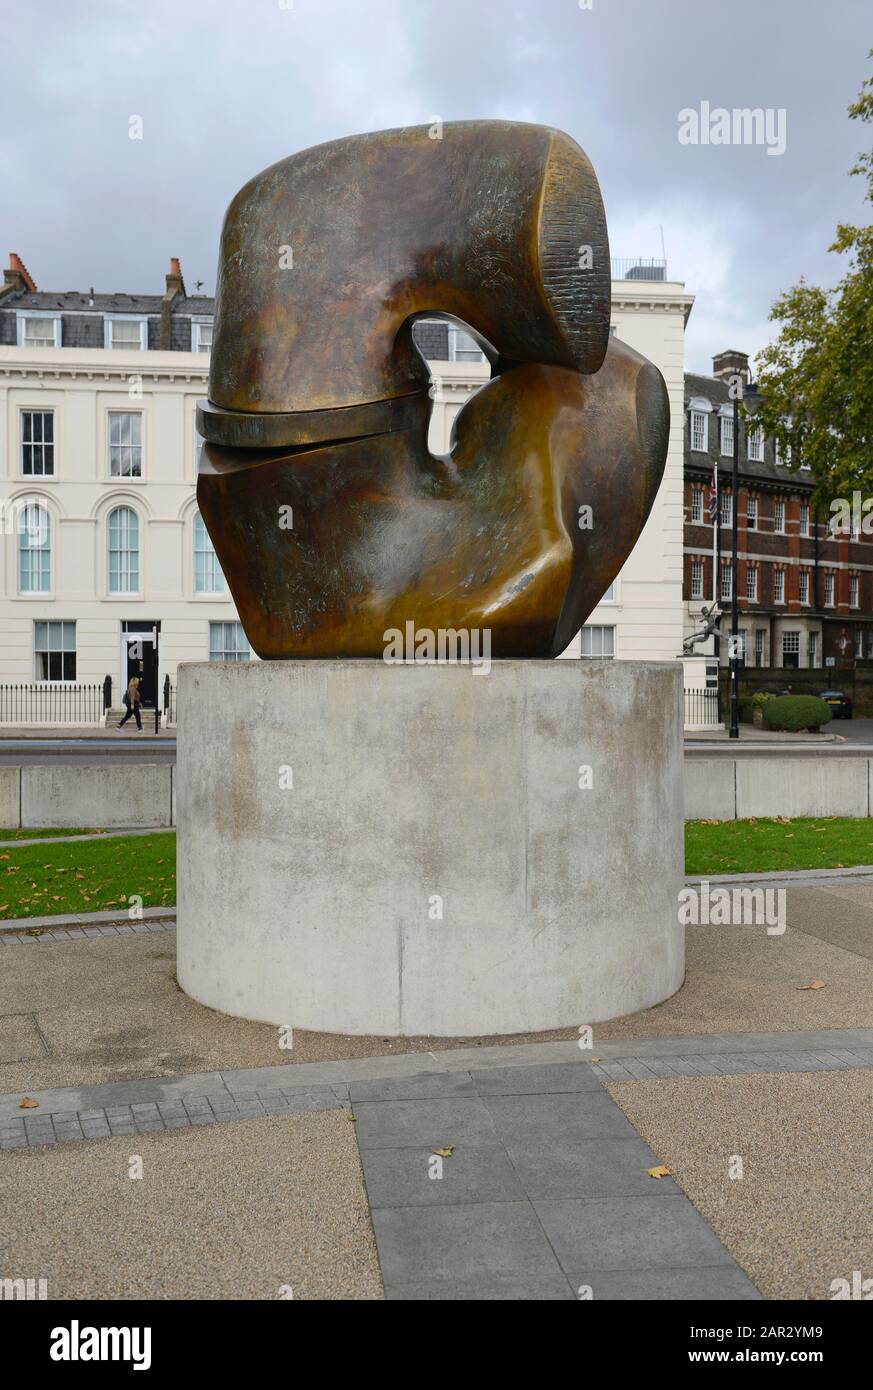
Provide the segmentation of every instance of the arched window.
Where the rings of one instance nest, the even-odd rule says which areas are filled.
[[[32,502],[24,505],[19,512],[18,521],[19,549],[19,593],[48,593],[51,588],[51,521],[47,509],[39,503]]]
[[[198,510],[194,516],[194,534],[195,594],[222,593],[225,587],[223,574],[201,515]]]
[[[140,580],[139,521],[136,513],[130,506],[119,506],[111,511],[108,520],[108,589],[111,594],[138,593]]]

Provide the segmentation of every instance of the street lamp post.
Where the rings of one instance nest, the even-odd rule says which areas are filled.
[[[732,510],[731,547],[732,584],[731,589],[731,635],[729,657],[730,687],[730,722],[729,737],[736,740],[739,736],[738,701],[738,656],[739,638],[738,615],[738,501],[739,479],[739,393],[741,389],[741,379],[738,374],[734,379],[733,404]]]

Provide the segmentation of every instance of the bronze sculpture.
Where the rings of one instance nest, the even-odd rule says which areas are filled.
[[[354,137],[304,151],[269,168],[244,187],[230,205],[222,233],[209,399],[197,411],[203,439],[197,500],[251,644],[261,658],[382,656],[386,631],[412,623],[427,629],[488,630],[494,657],[553,657],[566,647],[617,573],[640,534],[660,482],[666,456],[669,410],[664,382],[655,366],[609,336],[610,264],[604,212],[594,171],[581,149],[565,133],[539,126],[481,120],[445,125],[436,141],[425,126]],[[445,314],[470,327],[492,361],[493,379],[470,399],[457,419],[450,455],[435,457],[428,452],[429,374],[412,338],[414,320]]]

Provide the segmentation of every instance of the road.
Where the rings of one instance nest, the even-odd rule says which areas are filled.
[[[144,733],[131,735],[130,739],[114,739],[62,737],[58,738],[0,738],[0,765],[28,766],[41,764],[66,765],[101,762],[120,764],[152,763],[175,763],[176,753],[175,738]]]

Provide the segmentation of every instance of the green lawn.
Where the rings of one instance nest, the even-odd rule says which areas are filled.
[[[175,873],[176,833],[158,832],[150,836],[124,837],[53,845],[23,845],[0,851],[0,919],[128,908],[130,895],[140,895],[144,906],[173,906],[176,896]],[[825,818],[788,820],[696,821],[686,824],[686,873],[694,876],[873,864],[873,820]]]
[[[842,867],[873,863],[873,819],[826,818],[770,819],[759,818],[736,821],[694,821],[686,823],[686,873],[691,876],[699,875]]]
[[[143,907],[175,904],[175,832],[139,837],[108,837],[104,840],[15,847],[0,851],[0,919],[128,908],[130,895],[141,895]]]
[[[14,840],[25,840],[39,838],[53,838],[89,834],[103,834],[110,833],[103,830],[84,828],[50,828],[4,829],[0,828],[0,842]]]

